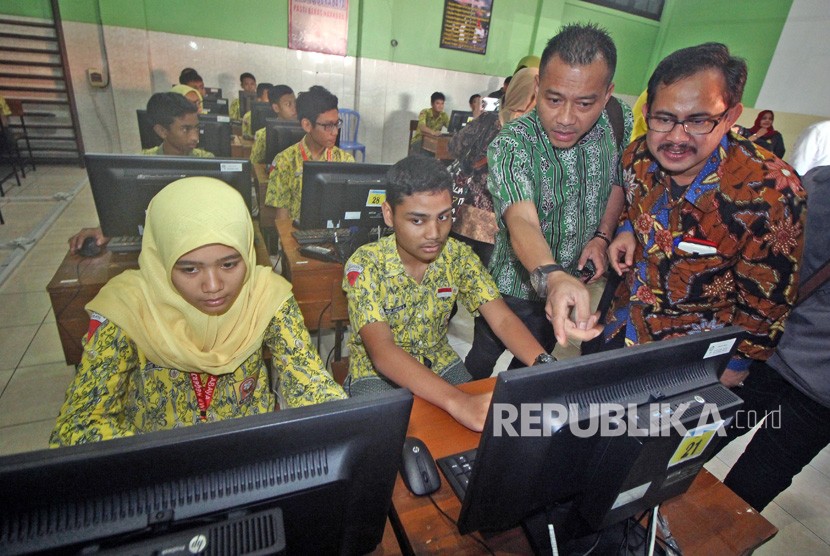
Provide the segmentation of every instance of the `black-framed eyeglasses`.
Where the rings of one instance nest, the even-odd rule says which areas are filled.
[[[691,135],[705,135],[710,134],[721,121],[729,110],[729,107],[725,111],[717,115],[713,118],[690,118],[682,121],[670,116],[656,115],[649,114],[646,118],[646,122],[649,130],[660,133],[669,133],[679,124],[683,126],[685,132]]]
[[[314,122],[315,126],[321,127],[327,132],[331,132],[342,127],[343,121],[342,119],[338,119],[336,123],[326,123]]]

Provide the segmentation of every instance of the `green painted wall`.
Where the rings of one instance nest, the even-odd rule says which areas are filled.
[[[618,63],[615,79],[617,93],[637,96],[645,87],[648,77],[659,60],[676,49],[708,41],[725,42],[734,53],[747,59],[750,73],[743,102],[751,106],[755,102],[793,0],[667,0],[662,22],[656,22],[576,0],[494,0],[490,36],[486,56],[439,48],[444,0],[350,0],[348,55],[466,72],[503,76],[512,73],[517,60],[528,54],[540,54],[549,38],[565,23],[593,21],[609,29],[618,47]],[[60,0],[62,18],[66,20],[136,28],[283,47],[287,47],[287,0],[66,0]],[[0,13],[45,18],[51,17],[50,0],[0,1]]]

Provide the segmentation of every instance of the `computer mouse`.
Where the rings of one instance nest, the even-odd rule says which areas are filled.
[[[96,243],[96,237],[90,236],[84,239],[82,246],[78,251],[78,254],[84,257],[96,257],[102,253],[103,248]]]
[[[401,470],[401,475],[407,488],[415,495],[422,496],[435,492],[440,486],[441,482],[437,467],[427,447],[420,439],[413,437],[406,437],[403,447],[403,454]]]

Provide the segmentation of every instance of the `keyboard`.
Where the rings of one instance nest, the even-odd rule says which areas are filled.
[[[141,236],[117,236],[111,238],[107,244],[107,249],[113,252],[119,253],[124,252],[137,252],[141,251]]]
[[[437,459],[436,462],[455,493],[459,499],[463,500],[469,483],[477,453],[477,448],[442,458]]]
[[[350,230],[343,228],[338,229],[332,228],[316,229],[294,230],[292,234],[299,245],[317,244],[334,242],[335,233],[339,241],[347,241],[350,236]]]

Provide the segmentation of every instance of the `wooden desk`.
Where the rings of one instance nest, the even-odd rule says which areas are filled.
[[[81,341],[89,327],[89,316],[84,307],[111,278],[128,269],[138,268],[138,253],[115,253],[105,250],[99,257],[86,258],[67,252],[67,254],[47,287],[56,321],[66,363],[70,365],[79,365],[83,351]],[[258,227],[254,225],[257,263],[270,266],[270,260]]]
[[[250,157],[253,144],[253,140],[247,139],[240,139],[240,143],[233,142],[231,146],[231,157],[236,158],[249,159]]]
[[[456,158],[450,154],[448,146],[451,136],[447,135],[443,135],[436,137],[424,135],[423,138],[422,148],[434,154],[437,159],[442,160],[453,160]]]
[[[661,511],[667,517],[672,533],[685,555],[706,554],[747,554],[774,536],[777,529],[707,471],[703,470],[686,493],[662,504]],[[415,553],[486,554],[484,548],[469,535],[460,535],[456,526],[438,512],[427,497],[417,497],[409,493],[399,475],[393,494],[393,507],[403,530],[402,534]],[[418,437],[426,443],[433,457],[439,458],[476,447],[480,436],[458,424],[444,411],[416,397],[412,410],[407,435]],[[521,529],[516,528],[497,534],[477,534],[495,553],[526,554],[531,550]],[[459,515],[461,504],[442,474],[442,487],[432,496],[437,505],[456,521]],[[464,390],[474,393],[489,391],[494,387],[495,377],[462,385]]]
[[[282,264],[283,274],[293,285],[292,291],[304,316],[306,327],[310,330],[331,328],[343,318],[342,309],[345,305],[345,295],[340,287],[343,275],[343,265],[307,258],[299,253],[299,246],[291,233],[294,229],[291,219],[277,219],[275,223],[280,240],[283,254]],[[333,296],[339,296],[343,297],[333,304]],[[332,320],[332,310],[337,313]],[[339,358],[335,353],[335,360]],[[349,319],[346,313],[345,320]]]

